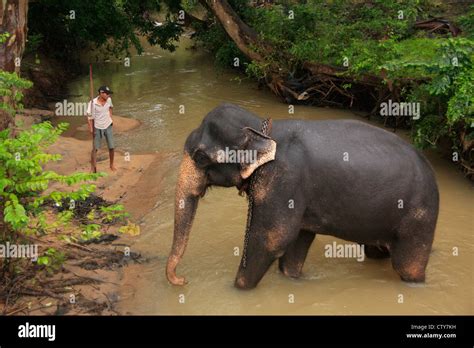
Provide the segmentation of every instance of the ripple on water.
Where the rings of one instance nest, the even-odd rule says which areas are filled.
[[[198,71],[198,70],[193,68],[189,69],[183,68],[184,69],[180,69],[175,72],[180,73],[193,73]]]
[[[405,285],[411,288],[425,288],[427,287],[426,283],[407,282],[404,282]]]
[[[163,110],[164,105],[159,103],[160,104],[156,104],[152,106],[153,107],[147,110],[149,112],[159,111]]]
[[[304,275],[300,278],[302,279],[307,280],[317,280],[327,278],[327,275],[323,272],[322,272],[315,274],[310,274]]]
[[[147,123],[153,127],[158,127],[164,124],[164,120],[160,118],[150,118]]]

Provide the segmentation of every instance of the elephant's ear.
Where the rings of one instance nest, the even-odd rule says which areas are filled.
[[[240,171],[242,179],[247,179],[258,167],[266,163],[275,159],[276,149],[276,142],[269,137],[249,127],[245,127],[243,130],[246,139],[244,147],[246,151],[247,150],[255,151],[256,155],[256,159],[254,156],[254,161],[247,163],[241,163],[241,171]]]

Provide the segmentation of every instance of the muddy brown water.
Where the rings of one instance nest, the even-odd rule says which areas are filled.
[[[189,132],[199,125],[204,115],[223,101],[236,103],[262,116],[270,116],[275,119],[289,118],[312,119],[363,119],[350,112],[334,109],[296,106],[294,114],[289,114],[287,105],[281,103],[267,91],[258,90],[255,83],[245,79],[239,82],[238,75],[228,71],[218,71],[213,64],[213,58],[205,53],[186,49],[190,42],[184,38],[180,47],[174,54],[155,48],[148,48],[143,56],[132,56],[130,68],[118,62],[111,62],[95,67],[95,85],[108,84],[115,92],[113,97],[116,113],[140,120],[143,124],[139,129],[116,137],[116,147],[131,154],[145,152],[166,152],[170,159],[161,166],[165,176],[161,193],[156,199],[156,205],[141,222],[142,232],[131,248],[142,253],[149,261],[143,265],[131,267],[123,281],[118,309],[125,314],[473,314],[473,211],[474,203],[472,186],[454,166],[434,153],[426,153],[435,169],[441,196],[440,212],[432,254],[427,270],[427,283],[414,285],[402,282],[392,268],[389,260],[365,260],[359,263],[356,258],[325,258],[325,246],[334,242],[346,243],[331,236],[318,236],[312,246],[305,264],[302,278],[296,281],[280,275],[275,262],[255,290],[241,292],[233,287],[242,249],[247,207],[245,198],[238,196],[236,189],[213,188],[200,203],[185,255],[178,269],[178,274],[186,277],[189,283],[182,288],[169,285],[165,276],[165,266],[172,240],[174,187],[183,144]],[[70,83],[72,94],[88,93],[88,77],[84,76]],[[409,139],[405,133],[399,132],[400,136]],[[184,106],[184,113],[180,114],[180,107]]]

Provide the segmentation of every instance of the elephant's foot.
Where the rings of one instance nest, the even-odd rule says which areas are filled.
[[[425,281],[425,272],[423,271],[422,273],[414,275],[410,274],[406,275],[400,275],[401,280],[405,282],[414,283],[424,283]]]
[[[282,273],[286,276],[292,278],[297,278],[301,277],[303,264],[301,262],[300,264],[296,263],[289,263],[283,257],[279,259],[279,268]]]
[[[244,263],[242,259],[236,278],[235,279],[234,286],[239,289],[245,290],[249,290],[255,288],[273,262],[277,258],[266,250],[260,247],[257,253],[251,244],[247,257],[247,263],[245,268],[243,265]]]
[[[234,285],[237,288],[243,290],[250,290],[256,287],[258,283],[254,283],[248,282],[243,276],[236,278]]]
[[[393,267],[399,275],[402,281],[408,282],[412,282],[416,283],[425,282],[425,272],[426,264],[423,259],[407,260],[406,259],[401,261],[399,260],[392,260]]]
[[[398,241],[390,246],[392,266],[399,275],[402,280],[406,282],[425,282],[425,272],[431,250],[430,240],[425,241],[421,240],[415,240],[406,238],[408,239]]]
[[[388,258],[390,257],[390,253],[387,247],[382,246],[368,245],[364,245],[364,253],[367,258],[374,259],[379,259]]]
[[[395,255],[392,258],[392,263],[393,267],[403,281],[408,282],[425,282],[425,271],[427,263],[427,256],[420,254],[420,256],[409,255],[405,253],[401,255]]]

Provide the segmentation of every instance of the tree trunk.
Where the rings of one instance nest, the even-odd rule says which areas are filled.
[[[27,32],[27,24],[28,0],[0,0],[0,33],[9,33],[10,35],[3,44],[0,44],[0,70],[19,73],[21,60],[25,47]],[[0,109],[0,130],[6,129],[12,122],[12,117],[6,112]],[[9,102],[4,96],[2,102]]]
[[[259,61],[263,61],[263,55],[251,47],[257,47],[262,50],[262,53],[271,48],[266,44],[260,40],[258,34],[254,30],[241,20],[241,19],[231,6],[230,6],[226,0],[219,1],[211,0],[201,0],[201,4],[210,10],[219,21],[229,36],[235,43],[242,53],[252,60]]]
[[[19,64],[15,65],[15,58],[22,58],[25,46],[27,34],[27,18],[28,4],[27,0],[1,0],[0,13],[0,23],[1,33],[9,32],[10,36],[5,43],[0,46],[0,69],[11,72],[15,71],[18,73],[20,69]]]
[[[341,78],[341,74],[345,71],[345,69],[317,63],[318,62],[305,62],[302,67],[310,77],[309,81],[302,81],[295,90],[295,85],[288,82],[286,76],[282,76],[282,70],[277,66],[270,66],[266,77],[265,82],[272,92],[288,103],[306,100],[311,98],[307,91],[314,90],[314,81],[319,79],[323,84],[317,87],[326,91],[325,99],[329,99],[327,94],[344,92],[339,88],[335,88],[334,83],[325,83],[329,79],[333,79],[342,83],[353,82],[353,80],[347,77]],[[265,56],[272,54],[284,54],[276,51],[268,42],[263,41],[255,31],[245,23],[241,19],[231,6],[228,4],[227,0],[200,0],[201,4],[211,11],[221,24],[229,36],[235,43],[242,53],[252,60],[258,62],[263,62]],[[368,76],[358,80],[356,83],[372,85],[381,80],[374,77]],[[352,102],[352,96],[342,93]],[[283,59],[289,59],[292,57],[287,57]]]

